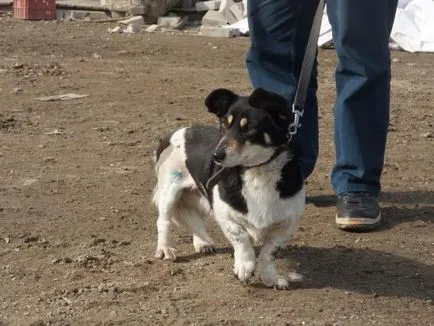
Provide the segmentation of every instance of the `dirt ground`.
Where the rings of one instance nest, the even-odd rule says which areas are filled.
[[[156,238],[156,212],[150,201],[155,178],[152,163],[152,154],[160,137],[176,128],[194,123],[215,123],[214,118],[205,112],[204,97],[215,88],[223,86],[245,94],[251,90],[244,64],[244,57],[249,45],[248,38],[210,39],[181,32],[127,35],[106,33],[114,24],[37,22],[15,21],[3,15],[0,23],[0,325],[337,325],[434,325],[434,270],[433,115],[434,55],[394,52],[391,121],[383,183],[382,205],[385,223],[379,231],[361,234],[341,232],[334,227],[334,196],[328,181],[334,157],[333,138],[334,67],[336,62],[334,50],[321,50],[319,84],[321,151],[317,169],[308,182],[309,203],[295,238],[277,261],[280,271],[298,270],[306,279],[286,292],[263,288],[256,279],[250,285],[242,285],[232,275],[232,250],[213,220],[208,223],[219,250],[215,256],[195,255],[189,235],[177,230],[173,234],[180,261],[174,263],[153,260]],[[58,102],[43,102],[36,98],[65,93],[88,94],[87,98]]]

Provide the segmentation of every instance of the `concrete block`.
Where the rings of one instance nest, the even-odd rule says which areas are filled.
[[[219,8],[219,12],[223,12],[225,9],[229,9],[234,3],[234,1],[232,0],[221,0],[221,3]]]
[[[105,8],[113,12],[124,12],[128,13],[132,16],[139,15],[144,15],[146,21],[156,21],[158,17],[164,15],[178,4],[180,0],[105,0]]]
[[[233,4],[229,9],[233,15],[236,19],[238,21],[242,20],[244,17],[244,6],[242,2],[238,2],[238,3]]]
[[[238,36],[240,35],[240,31],[238,29],[232,28],[225,28],[213,26],[201,26],[200,31],[200,35],[204,36],[215,37],[220,37],[229,38],[233,37]]]
[[[242,0],[243,6],[244,7],[243,18],[246,18],[247,16],[248,0]]]
[[[111,14],[111,18],[125,18],[126,16],[126,12],[112,11],[109,13]]]
[[[182,29],[188,21],[188,16],[184,16],[179,23],[173,26],[171,26],[175,29]]]
[[[218,11],[224,15],[228,23],[231,24],[238,22],[239,20],[237,19],[229,8],[227,8],[222,11]]]
[[[154,24],[149,26],[144,30],[149,33],[150,33],[158,31],[160,28],[160,26],[156,24]]]
[[[130,24],[123,30],[123,33],[128,34],[132,34],[136,33],[140,31],[140,25]]]
[[[106,8],[111,11],[124,12],[128,12],[130,7],[130,0],[105,0],[104,8]]]
[[[211,1],[200,1],[195,3],[195,8],[197,12],[212,10],[218,10],[220,6],[221,1],[218,1],[215,0]]]
[[[229,23],[228,22],[225,16],[221,13],[217,11],[210,10],[203,16],[202,21],[202,25],[209,26],[215,26],[226,25]]]
[[[163,17],[159,17],[158,20],[157,24],[162,27],[173,27],[177,26],[182,22],[182,18],[177,16],[176,17],[172,17],[164,16]]]
[[[60,9],[56,11],[56,16],[58,20],[104,20],[109,18],[109,17],[105,12],[101,11],[94,11],[72,10],[66,10]]]
[[[121,33],[123,32],[123,28],[119,26],[117,26],[113,28],[109,28],[108,31],[110,33]]]
[[[136,16],[129,18],[118,22],[121,24],[128,25],[130,24],[137,25],[137,26],[144,25],[144,20],[142,16]]]

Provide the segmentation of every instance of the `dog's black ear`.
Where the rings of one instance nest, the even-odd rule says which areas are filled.
[[[289,102],[282,96],[278,94],[267,91],[261,88],[258,88],[253,91],[248,100],[250,105],[257,108],[262,109],[266,111],[271,115],[273,119],[280,127],[285,128],[289,125],[291,117],[291,111],[289,106]]]
[[[265,90],[261,88],[258,88],[253,91],[249,98],[249,104],[254,107],[265,110],[272,114],[280,114],[289,117],[290,109],[289,111],[288,101],[282,96]]]
[[[227,113],[230,106],[238,99],[238,95],[227,89],[221,88],[213,91],[209,94],[205,100],[205,104],[209,112],[216,114],[219,118],[223,117]]]

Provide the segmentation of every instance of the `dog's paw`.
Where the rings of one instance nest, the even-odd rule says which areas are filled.
[[[295,282],[299,282],[303,280],[303,276],[302,275],[295,272],[291,272],[290,274],[289,272],[288,278],[286,278],[280,275],[268,275],[264,273],[262,275],[258,275],[260,280],[265,286],[270,287],[281,290],[289,289],[291,283]]]
[[[282,277],[278,277],[276,281],[275,280],[274,288],[280,290],[284,290],[289,289],[289,282],[286,278]]]
[[[155,258],[160,259],[168,260],[172,260],[172,261],[176,260],[176,254],[175,256],[176,249],[164,246],[162,247],[158,247],[155,253]]]
[[[234,265],[234,269],[233,270],[234,274],[239,280],[244,282],[249,280],[252,276],[255,269],[255,261],[238,261],[236,260]]]
[[[213,242],[210,242],[204,241],[198,238],[197,238],[193,240],[193,244],[196,253],[206,254],[206,255],[210,254],[214,254],[217,252],[216,251],[212,243]]]
[[[279,290],[284,290],[289,288],[289,280],[279,275],[274,276],[273,278],[269,277],[259,276],[259,281],[260,279],[261,283],[267,287],[272,287]]]
[[[196,252],[207,255],[214,254],[216,253],[216,249],[211,245],[204,245],[197,249],[196,248]]]

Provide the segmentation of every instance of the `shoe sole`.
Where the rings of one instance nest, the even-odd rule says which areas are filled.
[[[381,212],[376,218],[350,217],[338,217],[336,213],[335,221],[336,225],[339,229],[353,231],[367,231],[372,230],[376,228],[380,225],[381,221]]]

